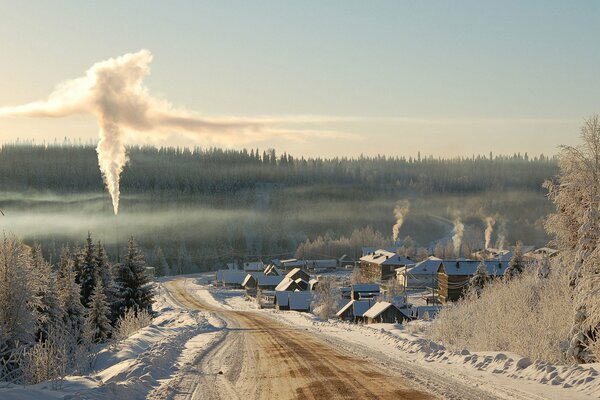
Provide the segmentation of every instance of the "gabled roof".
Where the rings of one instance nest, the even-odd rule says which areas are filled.
[[[378,248],[377,247],[363,246],[361,249],[362,256],[365,256],[378,250]],[[386,247],[388,248],[383,248],[383,250],[394,253],[396,250],[396,248],[392,247]]]
[[[263,275],[258,277],[257,284],[259,287],[262,286],[276,286],[280,284],[284,279],[284,277],[282,276],[277,276],[269,275],[267,276]]]
[[[278,291],[292,291],[300,288],[299,287],[298,284],[294,281],[288,278],[283,277],[285,278],[276,286],[275,290]]]
[[[379,249],[360,258],[360,261],[377,264],[378,265],[404,265],[415,264],[412,260],[389,251],[381,249]]]
[[[381,301],[376,303],[369,309],[364,313],[364,317],[369,318],[375,318],[388,309],[388,308],[393,307],[397,309],[394,305],[388,302]],[[400,311],[399,308],[398,311]]]
[[[280,292],[275,292],[276,302],[280,307],[288,307],[292,310],[309,310],[312,299],[312,292],[302,292],[282,291],[278,291]]]
[[[342,315],[345,312],[350,308],[352,308],[352,315],[356,317],[362,317],[367,310],[373,305],[374,301],[372,300],[351,300],[343,306],[336,314],[338,316]]]
[[[479,260],[470,260],[461,259],[457,260],[443,260],[438,272],[442,272],[448,275],[465,275],[469,276],[474,274],[478,266],[482,262]],[[509,263],[508,259],[504,261],[496,260],[488,260],[483,262],[487,268],[488,274],[494,276],[503,275]]]
[[[239,284],[241,285],[246,277],[247,273],[245,271],[229,270],[223,270],[222,273],[222,281],[226,284]]]
[[[438,272],[439,267],[442,262],[442,259],[432,256],[418,263],[412,265],[408,265],[405,267],[401,267],[395,270],[401,273],[405,273],[406,272],[413,275],[418,274],[434,274]]]
[[[350,287],[351,291],[356,292],[380,292],[380,286],[377,284],[355,284]]]
[[[246,271],[263,271],[264,269],[264,265],[262,261],[258,261],[256,262],[247,262],[243,263],[243,269]]]
[[[251,274],[247,274],[242,283],[242,286],[246,287],[250,282],[251,280],[255,279]]]

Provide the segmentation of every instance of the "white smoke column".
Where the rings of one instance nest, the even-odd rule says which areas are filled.
[[[489,248],[493,231],[493,227],[496,221],[493,217],[490,216],[485,218],[486,225],[485,234],[485,249]]]
[[[117,58],[113,58],[96,63],[86,72],[85,76],[62,83],[49,95],[48,99],[14,107],[0,107],[0,116],[19,116],[56,118],[69,116],[75,114],[93,114],[99,120],[100,138],[97,148],[99,165],[107,188],[112,198],[114,213],[118,214],[120,191],[120,175],[127,161],[125,143],[128,135],[142,132],[151,133],[151,141],[166,137],[175,132],[182,133],[194,140],[201,139],[205,141],[236,145],[279,137],[297,141],[309,136],[336,136],[335,132],[286,129],[275,127],[277,120],[244,119],[224,118],[217,119],[201,118],[197,114],[184,110],[176,109],[168,102],[151,96],[143,82],[144,78],[149,75],[152,55],[148,50],[142,50],[136,53],[129,53]]]
[[[507,237],[503,234],[499,234],[498,237],[499,244],[498,247],[499,250],[504,250],[506,238]]]
[[[398,243],[399,233],[402,226],[407,213],[408,213],[410,204],[407,200],[397,202],[393,212],[396,222],[393,227],[392,231],[393,243],[396,244]]]
[[[452,238],[454,249],[454,253],[456,257],[460,257],[460,250],[464,233],[464,224],[459,220],[461,219],[457,218],[454,221],[453,235]]]

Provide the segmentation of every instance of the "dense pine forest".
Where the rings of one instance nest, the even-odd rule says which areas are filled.
[[[233,258],[265,258],[293,256],[301,243],[321,237],[337,238],[369,226],[388,237],[395,222],[394,205],[401,200],[410,204],[399,236],[410,236],[420,247],[433,248],[439,241],[447,241],[454,221],[459,218],[465,225],[465,235],[472,241],[483,241],[484,218],[492,215],[496,221],[494,239],[540,245],[548,241],[541,223],[551,208],[541,184],[558,173],[557,159],[544,156],[531,157],[526,154],[499,156],[492,154],[450,159],[417,156],[413,157],[306,158],[255,149],[242,150],[135,147],[128,148],[129,162],[121,176],[122,211],[115,217],[99,171],[94,147],[90,145],[54,145],[12,144],[0,148],[0,207],[5,215],[2,219],[3,230],[16,233],[29,241],[41,242],[47,255],[58,254],[63,243],[75,241],[90,230],[107,245],[107,252],[114,258],[117,246],[130,234],[136,235],[150,262],[167,264],[172,271],[181,272],[211,268]]]

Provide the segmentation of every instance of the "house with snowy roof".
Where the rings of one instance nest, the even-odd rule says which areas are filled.
[[[397,307],[393,304],[388,302],[380,301],[376,303],[363,314],[364,320],[367,324],[378,323],[402,323],[411,319],[411,318],[406,315]]]
[[[306,312],[310,312],[310,307],[312,300],[312,292],[307,291],[301,292],[279,291],[275,291],[275,308],[279,310],[285,310]]]
[[[216,278],[216,285],[231,288],[236,288],[241,289],[247,274],[245,271],[237,270],[221,270],[217,271]]]
[[[437,287],[437,281],[438,269],[442,262],[443,261],[439,258],[431,256],[426,259],[417,263],[404,266],[396,269],[396,277],[400,285],[407,288],[418,288]]]
[[[356,300],[371,299],[377,297],[381,294],[381,289],[379,284],[355,284],[350,286],[350,299]]]
[[[379,249],[360,258],[361,275],[370,281],[380,281],[394,277],[396,269],[403,266],[414,264],[414,261],[390,251]]]
[[[502,276],[506,270],[509,264],[509,260],[489,260],[485,261],[475,260],[460,259],[456,260],[443,260],[438,269],[438,297],[442,302],[455,301],[461,298],[468,287],[470,279],[475,273],[480,263],[483,262],[490,277]]]
[[[543,247],[525,253],[523,256],[525,260],[531,262],[535,261],[539,261],[547,259],[554,257],[558,255],[559,251],[555,249],[547,247]]]
[[[346,303],[336,314],[338,318],[344,321],[349,321],[357,323],[364,321],[364,313],[375,304],[376,300],[374,299],[367,299],[365,300],[351,300]]]

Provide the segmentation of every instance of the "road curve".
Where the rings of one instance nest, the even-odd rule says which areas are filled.
[[[256,312],[225,310],[205,304],[186,291],[182,281],[174,280],[165,285],[173,298],[186,307],[210,312],[223,321],[225,333],[212,345],[209,351],[196,360],[193,366],[172,383],[169,398],[176,399],[339,399],[428,399],[432,396],[414,387],[415,383],[396,373],[369,364],[367,360],[332,347],[323,341],[301,329],[296,329]]]

